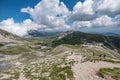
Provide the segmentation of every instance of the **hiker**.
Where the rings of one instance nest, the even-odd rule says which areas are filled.
[[[93,57],[94,59],[92,60],[95,64],[96,59]],[[93,56],[96,56],[95,55],[95,53],[93,51]]]
[[[94,64],[95,63],[95,59],[93,59]]]
[[[71,52],[71,55],[73,55],[73,52]]]
[[[93,56],[95,56],[94,52],[93,51]]]
[[[100,55],[102,54],[98,55],[98,63],[101,59],[102,55]]]
[[[104,60],[106,58],[106,54],[104,54],[103,56]]]
[[[101,58],[102,56],[100,53],[99,57]]]

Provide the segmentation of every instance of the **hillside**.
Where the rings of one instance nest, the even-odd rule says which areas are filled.
[[[97,34],[90,34],[77,31],[69,31],[67,32],[59,35],[59,36],[57,40],[55,40],[52,42],[53,46],[57,46],[61,44],[70,44],[74,45],[78,44],[76,45],[80,44],[91,43],[96,43],[94,42],[98,43],[102,43],[106,46],[112,49],[118,49],[119,51],[120,47],[120,37],[108,36],[101,35]]]
[[[0,30],[0,42],[13,42],[18,40],[22,40],[22,38],[18,37],[19,36],[13,35],[13,34],[1,29]]]

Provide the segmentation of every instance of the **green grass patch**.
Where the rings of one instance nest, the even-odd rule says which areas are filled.
[[[0,47],[4,46],[4,44],[0,43]]]
[[[0,49],[0,53],[8,55],[14,55],[21,54],[26,52],[30,52],[29,51],[27,48],[20,46],[11,46],[13,47],[8,47],[4,49]]]
[[[112,69],[108,68],[104,68],[100,69],[98,73],[96,74],[99,76],[103,78],[105,77],[105,75],[111,76],[112,78],[116,80],[120,80],[120,68],[116,68],[116,67]]]
[[[102,61],[104,61],[114,63],[120,63],[120,59],[119,61],[117,61],[110,59],[106,59]]]
[[[73,73],[70,66],[60,67],[57,65],[53,65],[52,70],[50,74],[51,79],[54,80],[66,80],[66,77],[70,79],[74,78],[73,77]],[[66,75],[65,76],[65,74],[66,74]]]

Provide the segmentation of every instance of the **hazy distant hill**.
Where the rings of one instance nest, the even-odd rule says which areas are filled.
[[[55,32],[43,31],[31,30],[29,32],[28,30],[28,35],[25,36],[38,37],[44,37],[53,36],[61,32]]]

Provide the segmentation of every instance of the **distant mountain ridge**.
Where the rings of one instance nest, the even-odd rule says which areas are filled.
[[[55,32],[43,31],[34,30],[30,30],[29,32],[28,30],[28,35],[25,36],[38,37],[44,37],[53,36],[61,32]]]
[[[70,44],[74,45],[78,44],[82,44],[86,42],[91,43],[93,42],[102,43],[106,46],[112,49],[115,49],[120,50],[120,37],[111,36],[107,36],[99,34],[92,34],[76,31],[68,31],[64,33],[59,35],[58,37],[57,35],[58,39],[52,42],[53,46],[56,46],[62,44]]]
[[[120,34],[112,33],[104,33],[103,35],[109,36],[113,36],[120,37]]]
[[[93,32],[89,34],[99,34],[107,36],[111,36],[120,37],[120,34],[118,33],[112,32],[108,32],[96,33]]]
[[[29,30],[28,33],[28,35],[23,36],[25,37],[29,37],[27,38],[32,37],[49,37],[47,36],[51,37],[49,36],[55,36],[56,34],[60,34],[65,33],[70,31],[63,32],[63,31],[56,32],[58,31],[47,31],[33,30]],[[98,34],[107,36],[111,36],[120,37],[120,34],[118,32],[114,33],[116,32],[111,33],[113,32],[104,32],[98,33],[100,32],[83,32],[85,33],[94,34]],[[81,31],[80,30],[80,32],[81,32]]]

